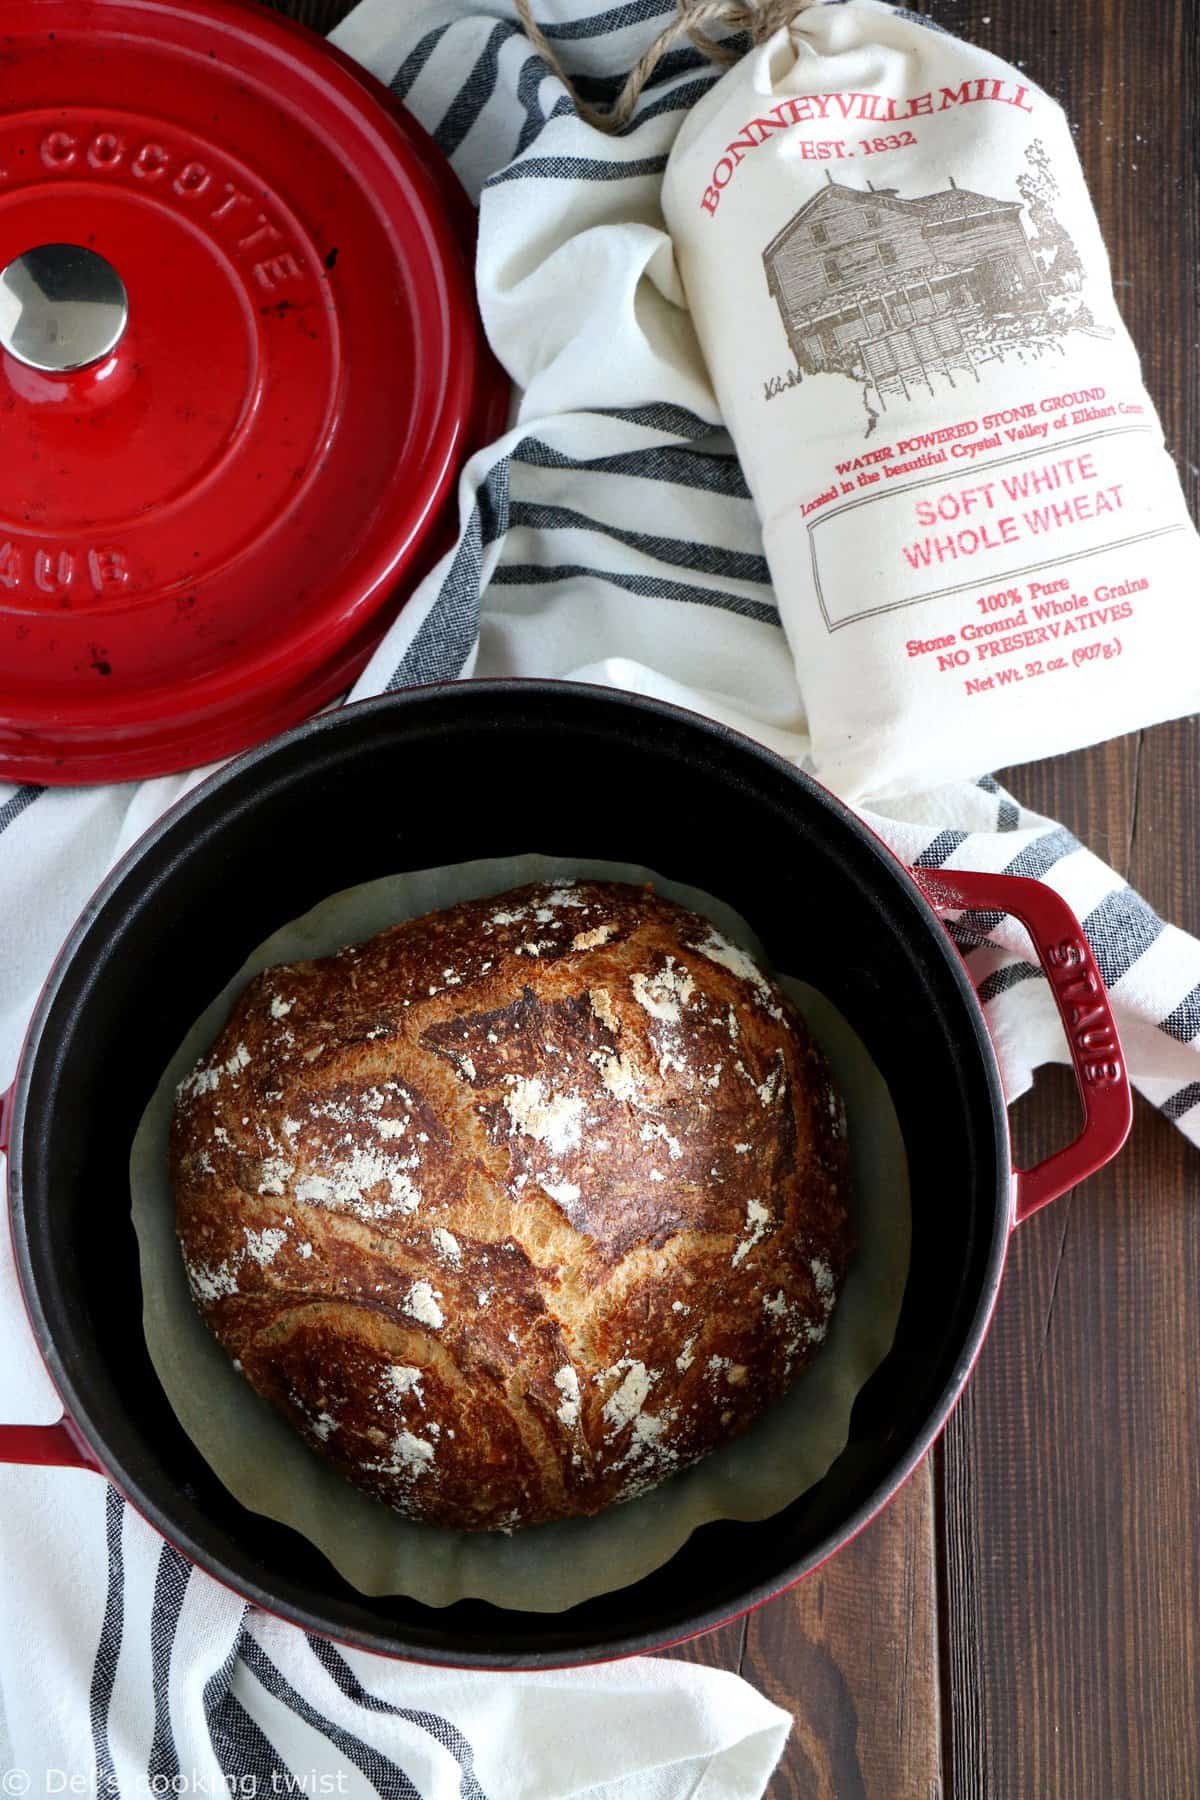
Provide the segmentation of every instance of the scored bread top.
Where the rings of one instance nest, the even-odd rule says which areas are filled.
[[[195,1303],[247,1378],[350,1478],[408,1516],[466,1529],[510,1529],[636,1497],[738,1432],[785,1389],[823,1338],[851,1255],[843,1113],[823,1059],[784,994],[708,922],[641,887],[582,881],[531,887],[405,922],[330,958],[268,969],[247,986],[211,1051],[179,1087],[170,1145],[178,1231]]]

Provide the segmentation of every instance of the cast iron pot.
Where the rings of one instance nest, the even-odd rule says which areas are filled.
[[[1009,876],[911,876],[846,808],[782,760],[729,730],[666,706],[596,688],[524,682],[461,684],[395,694],[316,719],[224,768],[166,815],[109,876],[78,922],[43,992],[5,1109],[12,1233],[30,1320],[65,1409],[59,1425],[0,1427],[0,1458],[88,1466],[109,1477],[154,1526],[203,1569],[261,1607],[313,1631],[377,1652],[463,1667],[561,1667],[667,1645],[744,1613],[800,1579],[855,1535],[907,1478],[941,1428],[966,1380],[991,1316],[1012,1225],[1115,1154],[1130,1127],[1130,1093],[1108,1004],[1080,926],[1050,889]],[[911,1161],[912,1264],[894,1348],[856,1401],[847,1447],[820,1483],[769,1521],[707,1524],[663,1567],[634,1585],[557,1614],[502,1610],[474,1600],[435,1610],[403,1597],[367,1598],[353,1590],[303,1537],[240,1506],[208,1470],[176,1421],[148,1360],[127,1177],[131,1140],[145,1103],[189,1026],[258,941],[330,893],[392,872],[529,851],[636,862],[720,896],[746,916],[780,966],[822,988],[864,1038],[890,1086]],[[1013,1174],[1004,1094],[981,1008],[935,906],[1010,912],[1027,923],[1063,1010],[1086,1108],[1082,1137],[1035,1170]]]

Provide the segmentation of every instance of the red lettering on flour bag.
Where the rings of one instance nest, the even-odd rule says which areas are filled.
[[[816,0],[740,59],[687,116],[668,161],[662,201],[698,337],[763,523],[765,546],[810,725],[814,772],[849,799],[900,792],[1076,748],[1200,708],[1200,544],[1112,291],[1108,261],[1063,111],[1022,72],[883,0]]]

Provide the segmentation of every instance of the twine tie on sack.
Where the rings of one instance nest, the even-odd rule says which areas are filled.
[[[676,0],[676,16],[657,36],[630,73],[611,108],[595,108],[582,99],[533,14],[531,0],[516,0],[516,9],[530,43],[570,94],[581,119],[605,133],[616,133],[630,120],[640,95],[665,55],[684,36],[711,61],[731,66],[742,53],[710,35],[707,27],[724,26],[734,35],[748,35],[753,45],[760,44],[818,0]]]

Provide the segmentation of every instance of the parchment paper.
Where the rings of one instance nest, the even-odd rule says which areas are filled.
[[[408,1521],[356,1489],[318,1456],[237,1372],[202,1321],[190,1297],[175,1231],[167,1158],[168,1131],[175,1087],[215,1039],[246,982],[270,965],[326,955],[405,918],[535,881],[569,878],[642,882],[711,920],[728,937],[764,962],[761,947],[740,916],[711,897],[632,866],[527,855],[394,876],[343,891],[280,929],[254,952],[189,1032],[146,1109],[133,1144],[130,1170],[133,1220],[139,1244],[146,1340],[153,1365],[180,1423],[216,1475],[243,1505],[301,1531],[358,1591],[371,1595],[401,1593],[435,1607],[473,1596],[503,1607],[552,1613],[631,1583],[665,1563],[700,1525],[714,1519],[760,1520],[780,1510],[822,1477],[846,1443],[853,1401],[892,1344],[908,1269],[910,1242],[908,1173],[901,1132],[886,1087],[856,1035],[828,1001],[807,985],[777,975],[825,1052],[846,1105],[854,1222],[859,1246],[823,1346],[789,1392],[743,1436],[645,1497],[588,1519],[558,1522],[506,1535],[457,1532]]]

